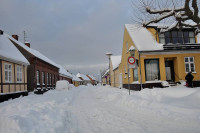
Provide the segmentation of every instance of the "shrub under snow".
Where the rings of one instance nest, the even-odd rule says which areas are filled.
[[[65,80],[59,80],[61,81],[57,81],[56,84],[56,90],[63,90],[71,88],[70,87],[69,82]]]

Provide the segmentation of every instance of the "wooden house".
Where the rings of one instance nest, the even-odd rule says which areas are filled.
[[[59,80],[66,80],[71,84],[72,84],[72,80],[73,76],[66,70],[60,65],[58,65],[59,67]]]
[[[84,74],[78,73],[76,76],[82,80],[83,84],[84,85],[91,84],[91,80]]]
[[[24,57],[21,53],[12,43],[8,38],[8,35],[1,30],[0,31],[0,101],[3,101],[8,99],[11,98],[17,97],[21,95],[28,95],[27,88],[27,67],[29,64],[28,60]]]
[[[121,69],[119,69],[121,61],[121,56],[111,56],[110,63],[109,62],[110,66],[109,69],[110,67],[111,86],[116,87],[120,87],[121,89],[122,85],[122,79],[121,81],[122,74],[119,70]]]
[[[142,88],[163,87],[167,80],[169,84],[173,83],[175,84],[181,81],[185,80],[185,76],[188,72],[192,72],[194,79],[194,86],[200,86],[200,42],[197,41],[197,37],[195,34],[195,29],[186,27],[181,30],[175,29],[162,33],[160,28],[164,28],[168,26],[157,25],[153,25],[146,28],[133,24],[126,24],[125,26],[124,35],[122,55],[121,65],[121,69],[123,84],[123,88],[128,88],[128,80],[126,72],[128,68],[127,59],[131,54],[129,50],[131,46],[135,49],[134,54],[136,61],[136,67],[130,69],[129,73],[131,86],[131,89],[135,90],[139,90]]]
[[[27,77],[28,87],[28,91],[35,91],[36,93],[40,93],[45,91],[51,89],[55,88],[55,84],[58,79],[59,73],[59,68],[56,63],[55,63],[51,60],[42,54],[38,51],[31,48],[30,47],[30,43],[25,43],[25,44],[18,41],[18,36],[16,35],[12,35],[12,38],[10,35],[9,38],[12,42],[24,56],[30,63],[30,64],[27,69]]]
[[[77,75],[72,74],[73,77],[72,80],[74,86],[79,87],[77,86],[84,84],[82,83],[83,81],[81,79],[76,76]]]

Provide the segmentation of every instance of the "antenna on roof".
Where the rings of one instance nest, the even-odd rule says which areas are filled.
[[[26,38],[27,38],[25,30],[23,31],[24,37],[24,44],[26,42]]]

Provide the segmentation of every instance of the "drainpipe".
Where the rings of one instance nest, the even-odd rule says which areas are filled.
[[[141,68],[141,62],[140,55],[140,51],[138,51],[139,55],[139,62],[140,74],[140,79],[141,91],[143,89],[142,85],[142,81]]]

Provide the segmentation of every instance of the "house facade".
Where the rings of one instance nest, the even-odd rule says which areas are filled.
[[[110,66],[110,73],[111,77],[110,75],[111,79],[111,86],[116,87],[120,87],[121,89],[122,85],[122,75],[119,68],[120,66],[121,60],[121,56],[111,56],[110,63],[109,62]]]
[[[73,78],[72,81],[74,86],[78,87],[78,86],[83,84],[81,79],[76,76],[77,75],[72,74]]]
[[[31,48],[30,47],[30,43],[26,43],[24,44],[18,41],[18,36],[16,35],[11,36],[13,37],[9,36],[8,37],[12,42],[24,56],[30,63],[30,64],[27,69],[27,75],[28,91],[34,91],[37,93],[43,92],[47,90],[55,88],[56,81],[58,80],[59,72],[59,68],[56,63],[55,63],[42,54],[38,51]]]
[[[91,84],[91,80],[84,74],[78,73],[76,76],[80,79],[82,80],[83,85]]]
[[[131,84],[131,89],[138,90],[142,88],[151,87],[163,87],[163,81],[173,82],[176,83],[185,80],[185,76],[188,72],[192,72],[194,79],[194,86],[200,86],[199,82],[200,80],[200,45],[195,34],[195,29],[189,28],[185,28],[180,31],[175,29],[172,31],[161,33],[161,27],[157,25],[147,27],[147,28],[142,27],[138,28],[138,26],[133,24],[126,24],[125,26],[124,35],[122,55],[121,70],[122,73],[123,87],[128,88],[128,80],[127,76],[129,75],[129,80]],[[127,59],[131,54],[129,50],[131,46],[135,48],[134,56],[136,60],[136,68],[131,68],[127,75],[128,70]]]
[[[23,56],[20,52],[12,43],[7,37],[7,34],[0,30],[0,101],[3,101],[8,99],[17,97],[21,95],[28,95],[27,88],[27,67],[29,64],[28,60]]]
[[[67,73],[67,69],[66,71],[61,65],[57,65],[59,66],[59,80],[66,80],[71,84],[72,84],[72,80],[73,76],[68,72]]]

